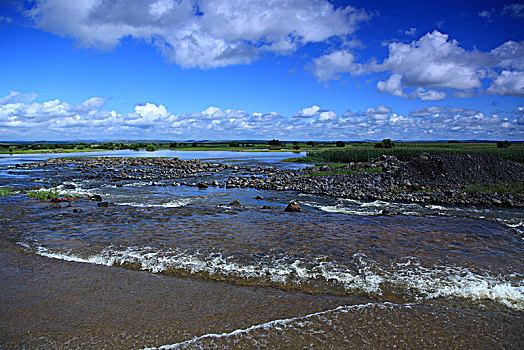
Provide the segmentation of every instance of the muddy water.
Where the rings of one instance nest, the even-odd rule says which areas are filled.
[[[64,190],[63,182],[76,188],[67,192],[99,194],[111,204],[105,209],[95,203],[81,198],[51,209],[49,203],[36,201],[20,193],[0,198],[2,263],[0,344],[6,347],[99,348],[242,348],[439,347],[522,347],[524,343],[524,244],[522,230],[523,212],[507,209],[463,208],[410,204],[356,201],[295,193],[210,187],[206,189],[136,180],[120,184],[98,180],[75,180],[75,168],[51,172],[41,168],[29,171],[5,168],[2,185],[25,187],[38,183]],[[305,213],[282,212],[289,200],[298,200]],[[225,180],[229,174],[205,175],[184,181]],[[268,159],[235,159],[230,161],[259,166]],[[384,209],[405,213],[394,217],[377,215]],[[237,199],[243,207],[229,205]]]

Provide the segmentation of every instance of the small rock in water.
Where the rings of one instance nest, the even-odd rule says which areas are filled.
[[[286,208],[283,210],[286,212],[302,212],[302,208],[294,201],[290,201],[290,202]]]
[[[108,207],[109,205],[109,203],[107,202],[101,202],[97,204],[99,208],[100,207]]]
[[[197,186],[199,189],[207,189],[208,187],[208,185],[204,183],[198,183]]]
[[[242,207],[241,203],[237,200],[234,201],[230,203],[229,202],[229,206],[236,207]]]
[[[63,187],[65,189],[75,189],[76,187],[75,185],[71,184],[64,184]]]
[[[263,197],[259,195],[257,195],[255,199],[259,200],[263,200]]]
[[[395,211],[392,211],[386,210],[385,209],[381,211],[381,215],[400,215],[399,213]]]
[[[94,201],[102,202],[102,197],[100,195],[96,194],[95,194],[91,196],[91,200]]]

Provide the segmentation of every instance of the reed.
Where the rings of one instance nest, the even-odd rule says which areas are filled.
[[[13,189],[9,187],[0,187],[0,197],[3,197],[8,195],[12,193],[13,191]]]
[[[507,148],[497,148],[495,144],[397,144],[395,148],[387,149],[380,149],[374,148],[372,144],[353,145],[348,148],[340,150],[333,149],[316,152],[308,152],[306,157],[308,162],[334,162],[338,163],[365,162],[383,155],[392,155],[403,161],[409,161],[414,158],[419,156],[423,153],[434,154],[461,155],[495,156],[524,164],[524,145],[520,144],[513,144]]]
[[[59,194],[57,190],[56,190],[50,189],[52,190],[37,190],[29,191],[28,194],[29,197],[40,200],[47,200],[55,198],[58,198]]]

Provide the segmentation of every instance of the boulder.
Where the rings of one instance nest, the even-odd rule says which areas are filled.
[[[102,197],[100,195],[96,194],[95,194],[91,196],[91,200],[94,201],[102,202]]]
[[[302,208],[294,201],[290,201],[286,208],[283,210],[286,212],[302,212]]]
[[[241,203],[237,200],[234,201],[230,203],[229,202],[229,206],[234,207],[242,207]]]

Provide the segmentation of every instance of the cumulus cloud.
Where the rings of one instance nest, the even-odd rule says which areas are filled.
[[[487,90],[487,93],[495,95],[499,95],[506,96],[510,95],[515,96],[524,96],[524,72],[507,71],[503,70],[500,75],[495,78],[490,86]]]
[[[312,60],[313,64],[311,68],[315,77],[316,77],[319,82],[324,82],[336,79],[338,74],[343,73],[350,73],[355,76],[362,75],[368,71],[364,65],[354,62],[355,58],[348,50],[339,50]]]
[[[354,140],[391,138],[396,139],[462,139],[466,138],[491,139],[521,139],[524,131],[524,106],[510,112],[495,112],[487,114],[472,109],[435,106],[421,108],[404,115],[395,112],[391,107],[383,105],[371,107],[359,112],[352,112],[348,109],[341,117],[333,110],[322,109],[315,105],[301,109],[294,116],[285,116],[277,112],[260,112],[250,113],[237,109],[222,109],[213,105],[200,112],[175,115],[164,105],[151,103],[137,104],[130,113],[122,113],[105,108],[105,99],[96,96],[81,103],[69,103],[56,99],[40,102],[34,100],[16,101],[17,92],[13,92],[0,100],[0,137],[5,140],[12,139],[87,139],[214,139],[269,139],[276,138],[292,140]]]
[[[322,42],[332,37],[344,38],[354,32],[361,22],[370,18],[365,11],[349,6],[336,8],[328,0],[259,0],[246,2],[242,0],[202,0],[197,2],[190,0],[145,0],[141,1],[111,0],[86,1],[82,0],[41,0],[36,2],[29,12],[37,27],[61,36],[74,38],[81,46],[105,49],[115,47],[125,36],[143,40],[154,44],[172,62],[184,67],[210,68],[251,62],[264,52],[289,53],[308,43]]]
[[[403,76],[395,73],[390,76],[388,80],[384,81],[379,81],[377,84],[377,90],[383,93],[387,93],[399,97],[408,97],[403,91],[404,87],[402,82]]]
[[[491,86],[485,91],[490,94],[509,95],[521,95],[521,76],[524,71],[524,42],[509,41],[489,52],[483,52],[476,50],[469,51],[462,48],[456,40],[450,39],[448,35],[435,30],[408,44],[396,42],[388,44],[389,56],[381,63],[372,65],[372,69],[377,72],[387,72],[391,74],[387,80],[382,80],[377,83],[377,90],[381,92],[404,98],[419,98],[424,101],[443,100],[447,94],[444,90],[453,90],[455,96],[469,96],[474,95],[476,91],[483,91],[485,84],[491,82]],[[405,90],[411,88],[411,92]]]
[[[431,107],[424,107],[410,112],[409,115],[412,116],[419,117],[423,117],[434,114],[438,114],[439,113],[445,109],[445,107],[441,106],[433,106]]]
[[[304,108],[297,112],[294,116],[294,117],[299,118],[307,118],[315,116],[317,116],[321,110],[320,106],[314,105],[313,106]]]

